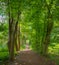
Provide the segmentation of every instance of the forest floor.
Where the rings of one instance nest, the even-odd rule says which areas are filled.
[[[6,65],[57,65],[53,62],[55,61],[52,61],[49,59],[41,56],[30,50],[23,50],[25,51],[20,51],[20,53],[15,57],[15,61],[14,62],[10,62],[4,64]]]
[[[54,61],[52,61],[49,59],[43,56],[39,55],[35,52],[31,51],[33,50],[26,49],[21,51],[16,55],[14,62],[9,62],[11,61],[7,62],[6,62],[2,65],[56,65]]]

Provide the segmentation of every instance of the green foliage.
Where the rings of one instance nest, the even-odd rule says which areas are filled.
[[[0,51],[8,51],[7,47],[8,37],[8,32],[9,34],[8,29],[8,22],[7,24],[8,20],[8,13],[10,10],[11,17],[15,18],[14,19],[14,22],[18,21],[17,20],[18,14],[20,13],[19,17],[20,16],[19,24],[20,26],[20,35],[21,45],[21,49],[25,48],[26,41],[26,39],[29,39],[30,43],[31,46],[33,50],[41,54],[42,53],[44,49],[43,48],[44,42],[46,35],[47,31],[47,27],[50,22],[51,22],[55,23],[53,25],[53,29],[50,36],[50,44],[48,46],[48,53],[58,54],[59,56],[59,51],[58,53],[59,47],[59,3],[58,5],[59,1],[59,0],[17,0],[19,1],[15,0],[9,0],[9,2],[8,4],[8,0],[1,0],[0,3],[1,3],[0,6],[0,16],[5,16],[5,19],[3,19],[3,23],[0,22]],[[22,42],[24,39],[25,41],[24,41],[22,45]],[[4,22],[5,21],[7,22]]]
[[[8,57],[8,52],[0,52],[0,62],[2,60],[3,61],[7,60],[9,56]]]
[[[51,60],[55,61],[56,63],[56,65],[59,65],[59,56],[54,54],[49,54]]]

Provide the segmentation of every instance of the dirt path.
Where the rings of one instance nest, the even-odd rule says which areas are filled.
[[[28,49],[22,51],[20,51],[18,55],[15,57],[15,61],[13,62],[11,62],[5,65],[55,65],[54,61],[52,61],[46,58],[39,55],[32,51]]]

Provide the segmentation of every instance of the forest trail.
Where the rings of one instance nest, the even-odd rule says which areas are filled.
[[[57,65],[53,62],[55,61],[52,61],[46,58],[41,56],[34,52],[28,49],[25,50],[22,51],[21,50],[15,58],[15,61],[14,62],[10,62],[7,64],[5,65]]]

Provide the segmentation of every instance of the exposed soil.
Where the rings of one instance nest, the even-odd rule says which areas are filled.
[[[9,62],[4,65],[56,65],[54,61],[52,61],[49,59],[39,55],[36,53],[30,50],[22,50],[24,51],[20,51],[18,55],[15,57],[15,61],[13,62]]]

